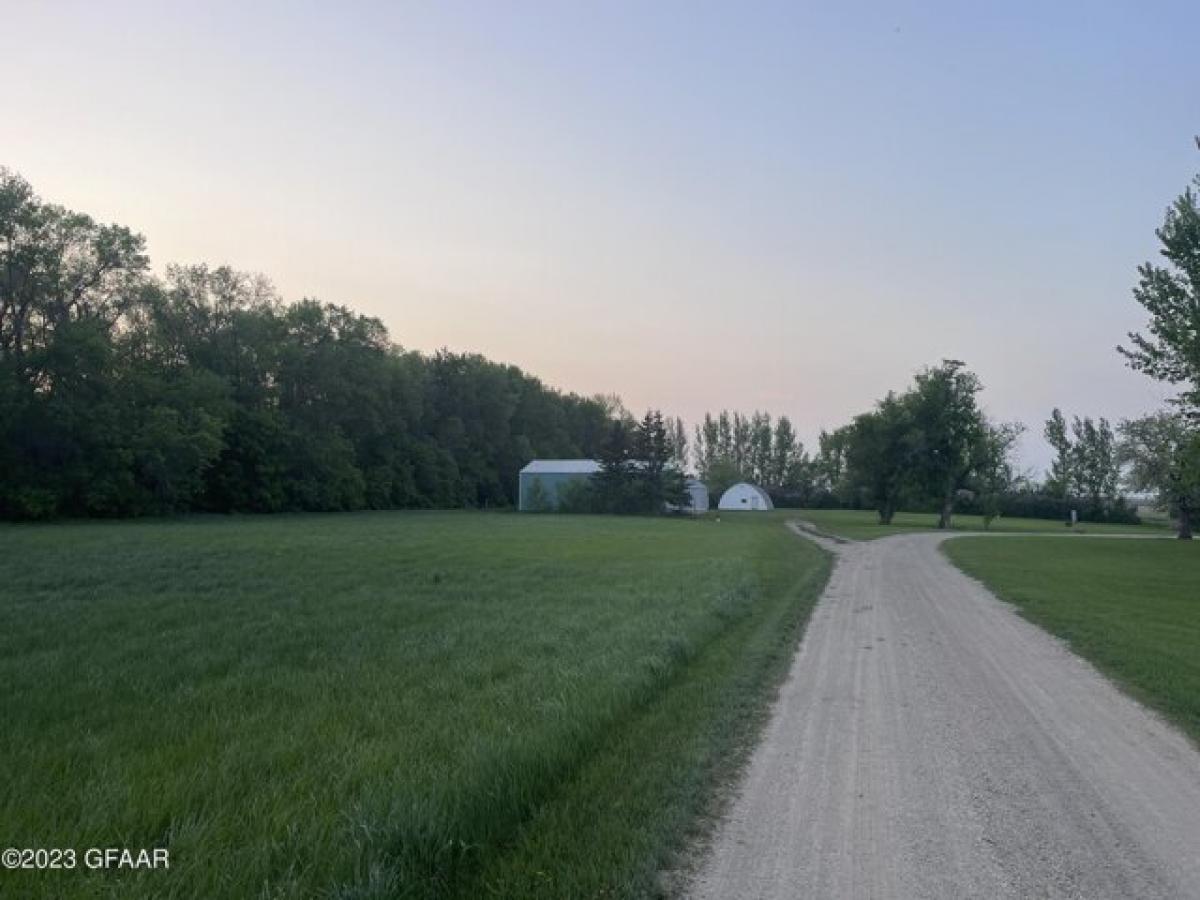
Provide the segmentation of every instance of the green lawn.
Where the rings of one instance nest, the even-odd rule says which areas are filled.
[[[535,897],[644,895],[711,807],[713,791],[746,751],[828,572],[827,557],[768,517],[718,521],[450,513],[376,513],[2,527],[0,569],[0,845],[20,847],[169,847],[171,870],[131,873],[0,871],[0,895],[41,897]]]
[[[879,526],[877,512],[870,510],[803,509],[778,511],[790,518],[800,518],[812,523],[822,530],[835,535],[856,540],[869,540],[892,534],[936,529],[937,514],[898,512],[889,526]],[[1000,533],[1022,532],[1085,533],[1169,533],[1169,523],[1158,523],[1138,525],[1114,525],[1098,523],[1080,523],[1070,530],[1062,523],[1048,520],[1000,517],[992,521],[990,531]],[[984,531],[982,516],[955,515],[952,529],[962,531]]]
[[[1200,542],[1125,540],[1057,540],[1009,538],[998,541],[982,537],[951,540],[943,548],[953,563],[985,583],[999,596],[1017,605],[1029,619],[1069,642],[1073,650],[1092,662],[1148,704],[1162,711],[1195,739],[1200,741]]]

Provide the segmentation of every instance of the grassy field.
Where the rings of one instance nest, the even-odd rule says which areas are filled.
[[[789,518],[799,518],[810,522],[823,531],[843,537],[858,540],[869,540],[892,534],[936,529],[937,515],[933,513],[918,513],[900,512],[895,515],[892,524],[886,526],[878,525],[878,515],[872,510],[805,509],[801,510],[781,510],[777,513]],[[993,520],[989,531],[1000,533],[1062,533],[1071,532],[1087,534],[1118,533],[1169,533],[1169,523],[1159,522],[1140,525],[1114,525],[1099,523],[1080,523],[1070,530],[1062,523],[1046,520],[1002,517]],[[953,531],[985,531],[982,516],[955,515],[953,519]]]
[[[378,513],[16,527],[0,530],[0,761],[0,847],[169,847],[171,870],[132,873],[0,871],[0,895],[30,897],[544,897],[644,895],[710,809],[713,790],[749,744],[828,572],[827,558],[772,518],[663,520],[458,513]]]
[[[1066,640],[1075,652],[1088,659],[1146,703],[1164,713],[1200,742],[1200,542],[1124,540],[1049,541],[1042,539],[963,538],[946,542],[943,550],[960,568],[983,581],[999,596],[1017,605],[1029,619]]]

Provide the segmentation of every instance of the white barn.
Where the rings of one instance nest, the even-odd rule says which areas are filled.
[[[766,491],[756,485],[743,482],[734,485],[724,492],[719,501],[718,510],[751,510],[762,511],[774,509],[774,505]]]

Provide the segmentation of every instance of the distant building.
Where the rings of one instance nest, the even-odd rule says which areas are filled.
[[[696,514],[707,512],[710,505],[709,493],[706,486],[698,479],[689,477],[686,481],[686,487],[689,498],[689,511]]]
[[[518,509],[522,511],[534,511],[556,509],[561,501],[561,492],[572,483],[586,483],[591,476],[600,471],[601,467],[597,461],[588,459],[569,459],[565,460],[533,460],[519,472],[519,486]]]
[[[753,510],[762,511],[774,509],[774,505],[766,491],[755,485],[746,482],[742,482],[734,485],[724,492],[718,504],[718,510]]]
[[[520,470],[519,477],[518,510],[523,511],[543,511],[557,509],[563,498],[563,492],[573,483],[586,483],[595,474],[601,471],[600,462],[588,459],[567,459],[563,460],[533,460]],[[690,477],[685,480],[688,500],[683,511],[700,514],[708,511],[710,503],[708,490],[704,484],[695,478]],[[667,509],[673,511],[678,508],[668,503]],[[635,462],[634,466],[642,465]]]
[[[708,511],[710,503],[707,487],[700,481],[692,476],[685,479],[686,500],[682,508],[672,503],[665,503],[666,512],[682,512],[694,514],[702,514]]]

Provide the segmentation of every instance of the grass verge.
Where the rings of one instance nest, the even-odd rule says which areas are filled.
[[[984,583],[999,596],[1017,606],[1026,617],[1057,636],[1148,705],[1163,712],[1194,739],[1200,742],[1200,589],[1200,542],[1126,540],[1064,541],[964,538],[944,543],[944,551],[955,564]]]
[[[893,534],[936,530],[937,514],[898,512],[890,525],[880,525],[875,510],[861,510],[803,509],[777,511],[792,518],[804,519],[825,532],[853,540],[869,540]],[[993,520],[989,530],[996,533],[1042,533],[1123,534],[1170,533],[1169,524],[1120,525],[1101,523],[1081,523],[1069,529],[1064,524],[1048,520],[1003,517]],[[953,519],[953,531],[985,531],[982,516],[956,515]]]
[[[5,846],[170,848],[169,872],[0,872],[0,893],[52,897],[434,897],[645,896],[685,842],[757,726],[829,570],[825,556],[769,518],[729,521],[497,515],[379,513],[5,528],[0,577],[1,758],[0,811]]]

